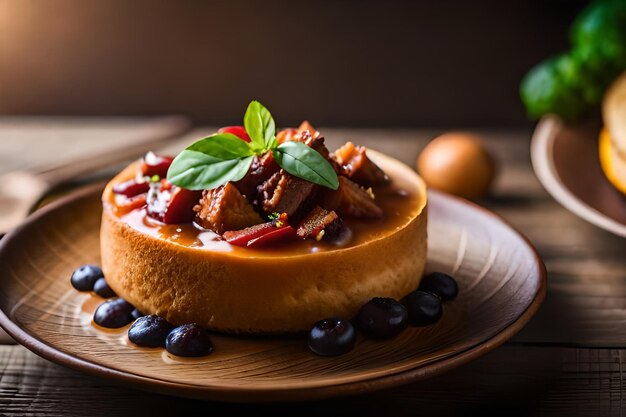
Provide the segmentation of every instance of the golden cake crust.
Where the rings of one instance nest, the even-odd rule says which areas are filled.
[[[102,267],[111,288],[145,314],[156,314],[175,324],[194,322],[212,330],[230,333],[272,334],[306,330],[317,320],[333,316],[351,318],[366,301],[375,296],[400,298],[418,287],[426,259],[426,193],[424,184],[416,173],[398,161],[378,153],[372,152],[373,159],[392,177],[401,176],[412,192],[420,194],[404,225],[375,238],[351,247],[313,253],[282,256],[279,249],[266,251],[267,255],[246,256],[246,251],[214,251],[186,246],[152,236],[130,226],[114,212],[111,202],[112,185],[134,176],[136,165],[131,165],[112,180],[104,190],[101,235]]]

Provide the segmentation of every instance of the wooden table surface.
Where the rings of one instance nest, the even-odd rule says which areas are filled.
[[[164,396],[118,386],[109,381],[84,375],[41,359],[20,345],[0,345],[0,415],[116,416],[121,415],[228,415],[238,412],[311,415],[330,414],[395,415],[473,415],[626,416],[626,241],[590,225],[559,206],[542,188],[533,174],[529,158],[530,130],[483,130],[474,131],[484,136],[485,142],[498,160],[500,171],[491,196],[478,202],[504,217],[532,241],[545,261],[548,271],[548,293],[543,306],[527,327],[506,344],[476,361],[438,377],[386,391],[355,397],[307,403],[261,405],[213,403]],[[129,120],[98,120],[0,119],[0,172],[29,167],[46,162],[50,157],[61,158],[87,154],[94,149],[94,138],[99,138],[98,147],[124,145],[142,126]],[[422,146],[440,131],[428,130],[322,129],[332,146],[348,139],[378,149],[412,165]],[[174,151],[212,129],[199,127],[168,147]]]

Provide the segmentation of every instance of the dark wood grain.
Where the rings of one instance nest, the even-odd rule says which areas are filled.
[[[318,417],[326,415],[395,416],[436,415],[465,416],[622,416],[626,406],[626,350],[537,347],[518,345],[507,345],[466,366],[429,380],[363,396],[356,396],[335,400],[288,404],[232,404],[216,402],[208,403],[202,401],[163,396],[116,385],[110,382],[55,365],[18,346],[0,348],[0,413],[9,416],[37,415],[64,416],[142,416],[249,415],[290,415]]]

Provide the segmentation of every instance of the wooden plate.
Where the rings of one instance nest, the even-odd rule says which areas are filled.
[[[626,237],[626,198],[609,183],[601,169],[598,154],[598,140],[600,125],[596,122],[587,122],[583,124],[568,125],[555,116],[546,116],[538,124],[532,137],[531,152],[533,167],[538,178],[549,193],[563,206],[580,217],[597,226],[622,237]]]
[[[378,342],[360,338],[353,352],[334,358],[319,357],[307,351],[305,335],[286,337],[252,337],[214,336],[214,353],[201,359],[182,359],[169,356],[163,349],[143,349],[129,345],[125,329],[105,332],[91,325],[92,312],[102,299],[73,290],[69,282],[70,273],[81,264],[99,262],[100,189],[91,188],[67,197],[43,209],[0,242],[0,324],[19,342],[36,353],[54,362],[141,388],[159,392],[205,399],[242,402],[311,399],[371,391],[433,376],[472,360],[497,347],[522,328],[538,309],[546,290],[544,266],[535,251],[525,239],[492,213],[470,203],[435,192],[429,193],[429,269],[452,273],[459,280],[460,296],[445,304],[443,317],[435,326],[408,329],[392,341]]]

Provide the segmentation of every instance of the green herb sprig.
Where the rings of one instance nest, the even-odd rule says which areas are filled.
[[[338,178],[332,166],[319,152],[300,142],[287,141],[279,145],[276,138],[276,129],[274,120],[269,110],[257,101],[251,101],[244,116],[244,127],[251,140],[247,142],[230,133],[217,133],[199,140],[182,151],[173,161],[168,171],[167,178],[172,184],[192,190],[214,189],[230,181],[234,182],[243,178],[249,169],[255,157],[271,152],[278,165],[290,174],[314,183],[336,190],[338,186]]]

